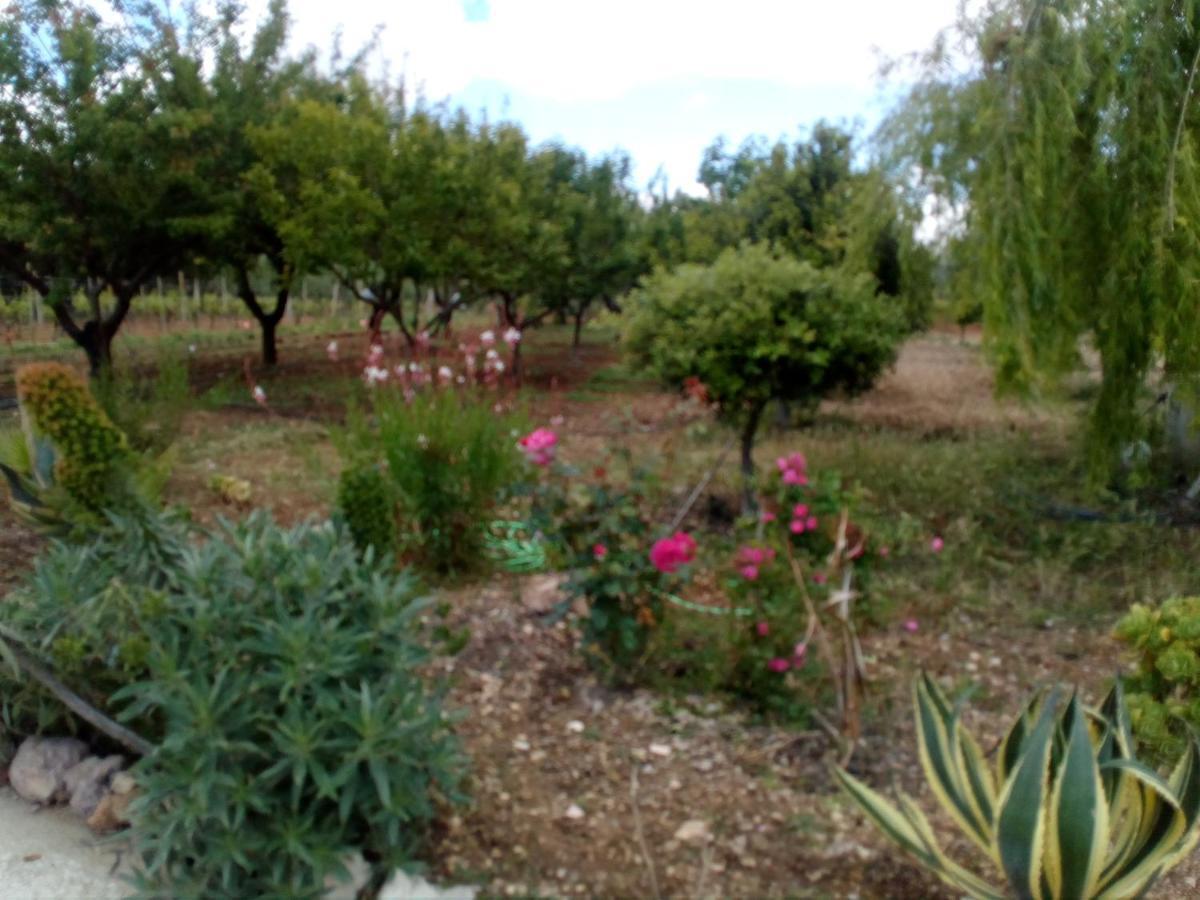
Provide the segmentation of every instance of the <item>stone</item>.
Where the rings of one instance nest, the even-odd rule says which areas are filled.
[[[86,823],[92,830],[98,833],[105,833],[118,830],[127,826],[131,823],[129,808],[137,796],[136,788],[124,793],[118,793],[111,790],[103,796],[93,813],[87,818]]]
[[[682,843],[699,844],[708,842],[712,837],[708,824],[704,820],[694,819],[683,822],[675,832],[674,839]]]
[[[523,606],[528,610],[535,613],[547,613],[563,599],[563,585],[566,578],[560,574],[552,573],[533,576],[525,580],[521,587],[520,593]]]
[[[102,758],[94,756],[88,757],[66,772],[64,776],[65,788],[70,797],[70,808],[85,819],[90,818],[108,792],[110,781],[121,769],[125,762],[124,756],[114,755]]]
[[[83,742],[73,738],[53,738],[29,737],[21,744],[9,769],[9,781],[15,792],[26,801],[45,804],[65,800],[68,795],[65,782],[66,772],[83,760],[87,752],[87,747]]]

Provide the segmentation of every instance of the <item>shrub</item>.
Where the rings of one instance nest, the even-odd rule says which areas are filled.
[[[393,552],[397,537],[395,492],[378,465],[364,464],[351,464],[344,469],[339,479],[336,504],[357,547],[362,551],[374,546],[376,555]]]
[[[258,512],[188,551],[171,585],[169,601],[145,623],[147,676],[118,694],[128,718],[161,717],[164,737],[157,749],[139,764],[137,775],[144,794],[133,810],[138,848],[145,865],[140,884],[145,896],[320,896],[326,876],[339,872],[345,855],[359,849],[382,872],[412,862],[434,812],[438,791],[453,796],[462,763],[438,698],[427,689],[420,670],[428,655],[417,640],[421,604],[414,602],[411,581],[364,566],[344,531],[328,523],[283,529]]]
[[[37,446],[40,441],[48,442],[55,456],[53,471],[56,484],[72,502],[94,513],[116,504],[127,486],[122,471],[129,459],[129,446],[124,436],[98,405],[81,376],[69,367],[54,362],[25,365],[16,374],[16,384],[22,419],[31,448],[30,457],[35,460],[42,451]]]
[[[177,522],[163,517],[117,521],[88,544],[55,543],[25,586],[0,605],[0,622],[70,687],[158,746],[137,765],[143,795],[134,812],[137,849],[145,863],[139,876],[144,896],[319,896],[325,879],[356,849],[383,870],[412,861],[440,792],[452,800],[461,762],[438,696],[427,689],[420,670],[427,659],[411,581],[364,564],[344,530],[325,522],[282,529],[260,512],[239,525],[225,524],[194,542]],[[12,683],[7,669],[0,671],[0,696],[6,720],[23,732],[71,724],[55,703],[29,682]]]
[[[1075,693],[1064,704],[1056,692],[1034,696],[999,746],[993,771],[977,743],[961,725],[959,704],[952,705],[932,680],[923,675],[914,686],[915,715],[922,768],[941,805],[970,841],[998,866],[1012,896],[1056,898],[1144,897],[1154,882],[1189,853],[1200,837],[1200,743],[1189,735],[1184,754],[1167,781],[1138,761],[1125,701],[1118,682],[1097,712],[1087,708]],[[928,820],[910,797],[901,793],[899,809],[841,768],[836,770],[841,785],[883,832],[949,885],[973,898],[1002,898],[1004,891],[943,855]]]
[[[346,441],[348,461],[352,466],[382,462],[398,503],[400,524],[397,548],[400,555],[430,570],[446,572],[476,569],[482,557],[483,540],[503,490],[513,484],[520,474],[521,458],[514,445],[514,419],[495,410],[492,402],[451,389],[431,390],[406,397],[393,389],[371,392],[373,419],[353,418]]]
[[[633,357],[666,383],[681,387],[688,378],[698,378],[719,406],[721,417],[741,432],[743,470],[748,481],[753,468],[752,448],[761,414],[772,399],[812,406],[834,391],[853,393],[866,390],[893,359],[906,325],[895,301],[876,292],[871,276],[817,268],[792,258],[780,257],[764,246],[747,244],[724,251],[711,266],[689,264],[651,275],[633,296],[625,341]]]
[[[1136,603],[1116,627],[1117,636],[1136,650],[1139,656],[1137,673],[1129,682],[1129,702],[1134,730],[1143,741],[1159,754],[1174,754],[1182,748],[1186,734],[1186,723],[1200,726],[1200,596],[1169,599],[1157,608]]]
[[[132,449],[148,458],[161,457],[177,440],[190,402],[189,375],[185,355],[174,349],[160,354],[155,361],[153,374],[107,370],[94,383],[96,399],[108,417],[125,436]]]
[[[87,541],[55,541],[39,559],[29,578],[0,602],[0,624],[8,635],[16,635],[28,650],[90,704],[113,717],[116,712],[109,699],[115,691],[145,675],[146,640],[143,625],[148,617],[159,614],[174,574],[183,563],[189,535],[183,522],[170,514],[142,511],[130,516],[109,515],[106,527],[90,531]],[[76,731],[79,723],[35,681],[13,678],[10,668],[0,665],[0,714],[11,729],[20,733]],[[137,723],[146,738],[158,736],[159,724],[149,719]]]

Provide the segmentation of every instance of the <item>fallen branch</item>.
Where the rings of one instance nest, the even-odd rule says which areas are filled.
[[[70,710],[99,731],[141,756],[149,755],[155,748],[150,742],[102,713],[65,685],[24,649],[20,640],[9,631],[0,627],[0,641],[19,667],[42,685]]]
[[[674,517],[667,529],[667,533],[673,533],[683,521],[703,491],[708,485],[722,465],[726,457],[735,445],[737,441],[736,436],[728,441],[715,462],[696,485]]]

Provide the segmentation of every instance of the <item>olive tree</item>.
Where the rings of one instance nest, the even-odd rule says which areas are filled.
[[[673,270],[656,270],[631,296],[625,343],[633,357],[668,385],[680,385],[691,376],[702,380],[722,419],[740,432],[741,461],[748,501],[755,438],[765,407],[775,399],[811,406],[837,391],[852,395],[868,388],[893,360],[905,327],[901,306],[876,290],[872,275],[838,268],[820,268],[760,246],[748,244],[724,251],[711,265],[685,264]]]

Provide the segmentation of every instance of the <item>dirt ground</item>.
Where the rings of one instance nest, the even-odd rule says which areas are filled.
[[[429,860],[436,880],[479,885],[486,896],[636,898],[950,898],[955,896],[883,840],[834,787],[829,772],[837,750],[826,733],[759,725],[747,714],[704,696],[670,698],[644,691],[618,692],[601,685],[583,664],[570,626],[543,627],[539,617],[555,587],[552,577],[498,578],[447,590],[454,624],[467,627],[471,639],[459,655],[438,661],[451,686],[450,703],[461,715],[456,727],[471,760],[470,805],[446,813]],[[925,609],[915,634],[894,624],[864,633],[870,711],[849,768],[879,788],[897,784],[934,810],[914,755],[908,683],[920,667],[950,686],[970,678],[980,687],[966,718],[985,748],[991,747],[1032,687],[1052,681],[1075,683],[1096,698],[1122,656],[1108,634],[1112,621],[1046,626],[1010,606]],[[237,404],[190,414],[171,493],[204,519],[234,513],[206,485],[215,470],[251,480],[256,504],[271,506],[287,521],[327,511],[337,459],[321,421],[328,411],[316,396],[270,414]],[[867,428],[949,438],[1006,431],[1059,435],[1066,426],[1051,412],[996,401],[975,340],[935,333],[909,342],[892,372],[865,398],[824,406],[823,415],[848,418]],[[675,399],[620,383],[597,406],[595,374],[616,358],[612,347],[592,346],[577,356],[529,354],[532,412],[541,420],[562,415],[561,431],[582,457],[596,456],[616,442],[657,450],[670,442],[683,443],[697,416],[680,413]],[[0,591],[17,579],[37,548],[36,542],[0,509]],[[1200,859],[1193,857],[1153,892],[1156,898],[1200,896]],[[295,369],[322,364],[316,343],[311,356]],[[960,859],[971,859],[969,849],[949,843]]]

